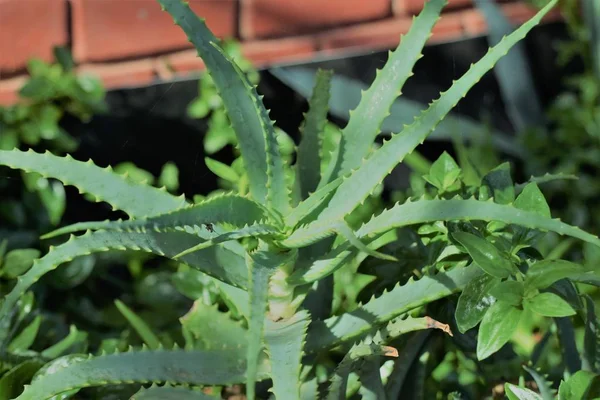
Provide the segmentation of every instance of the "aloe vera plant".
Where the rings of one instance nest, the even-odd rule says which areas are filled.
[[[454,336],[480,325],[476,354],[479,360],[487,359],[509,342],[524,314],[532,311],[544,317],[566,317],[578,312],[565,298],[545,291],[561,279],[597,283],[596,275],[576,264],[539,261],[527,253],[542,231],[556,232],[600,247],[599,238],[553,218],[535,181],[521,186],[518,196],[505,163],[486,176],[480,186],[467,186],[455,161],[445,153],[431,166],[419,193],[376,214],[361,215],[364,201],[381,186],[384,178],[427,137],[476,82],[557,3],[552,0],[537,15],[499,43],[412,122],[376,149],[373,140],[419,57],[446,0],[430,0],[350,116],[349,124],[341,131],[339,144],[331,155],[324,155],[322,143],[326,121],[330,72],[319,72],[294,165],[283,157],[276,130],[254,86],[220,46],[219,41],[187,5],[178,0],[158,0],[202,56],[225,108],[239,146],[247,189],[213,195],[193,204],[186,199],[126,178],[88,162],[29,151],[0,151],[0,164],[60,180],[130,216],[128,220],[77,223],[46,234],[45,239],[71,234],[69,240],[52,248],[21,275],[0,305],[0,352],[8,358],[14,339],[19,300],[46,274],[76,257],[111,250],[136,250],[177,260],[213,278],[229,312],[197,305],[182,320],[183,347],[167,345],[122,302],[116,305],[146,344],[142,349],[87,356],[74,354],[51,361],[24,389],[17,399],[48,399],[87,387],[117,384],[170,383],[141,390],[132,398],[205,398],[205,394],[187,386],[213,387],[244,384],[249,400],[265,394],[255,384],[271,379],[270,389],[277,399],[324,398],[342,398],[357,392],[365,398],[393,398],[401,392],[404,371],[399,367],[386,375],[379,372],[383,357],[399,357],[398,350],[390,345],[409,333],[436,328]],[[367,258],[390,264],[402,262],[402,254],[389,250],[389,245],[403,239],[403,228],[416,225],[423,245],[434,249],[432,259],[387,287],[374,291],[373,297],[344,312],[312,317],[331,307],[316,287],[329,277],[349,272]],[[428,304],[461,293],[455,317],[442,322],[430,316]],[[336,363],[335,351],[343,353]]]

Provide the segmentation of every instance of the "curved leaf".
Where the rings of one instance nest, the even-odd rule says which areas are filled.
[[[27,172],[35,172],[47,178],[54,178],[60,180],[63,184],[75,186],[82,193],[88,193],[94,196],[97,201],[104,201],[108,203],[115,209],[125,211],[131,218],[146,217],[160,214],[180,208],[187,204],[184,196],[176,197],[163,190],[155,188],[145,184],[136,183],[114,173],[110,167],[103,169],[93,164],[91,160],[87,162],[78,161],[69,156],[63,157],[55,156],[49,153],[39,154],[30,150],[26,152],[17,150],[5,151],[0,150],[0,165],[4,165],[14,169],[20,169]]]
[[[205,394],[198,389],[194,389],[182,387],[158,386],[154,385],[148,388],[143,388],[131,397],[130,400],[215,400],[216,397]]]
[[[223,385],[243,382],[246,365],[243,357],[239,357],[239,352],[223,350],[214,351],[210,350],[159,350],[157,351],[133,351],[92,357],[71,363],[62,368],[55,368],[52,373],[40,377],[32,382],[16,400],[45,400],[65,391],[80,388],[113,384],[119,384],[123,382],[134,383],[167,382],[175,384],[208,385]],[[258,377],[266,378],[267,369],[264,362],[259,369]]]
[[[188,5],[179,0],[158,0],[162,6],[173,18],[176,24],[181,27],[204,61],[222,100],[236,134],[249,180],[250,191],[254,199],[263,204],[268,204],[285,215],[290,207],[283,165],[273,125],[263,104],[254,88],[240,69],[219,46],[219,41],[207,27],[205,23],[192,12]]]
[[[498,301],[491,306],[487,311],[481,322],[479,329],[477,348],[477,360],[483,360],[498,351],[510,340],[518,325],[523,311],[510,304]]]

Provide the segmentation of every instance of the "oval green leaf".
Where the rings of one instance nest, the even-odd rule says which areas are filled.
[[[541,315],[549,317],[564,317],[576,314],[576,312],[567,302],[557,295],[552,293],[541,293],[531,298],[525,300],[524,305],[525,308]]]
[[[453,238],[463,245],[468,253],[476,264],[485,272],[490,275],[499,278],[506,278],[514,272],[514,268],[512,262],[500,253],[496,247],[482,238],[466,232],[457,232],[452,234]]]
[[[459,330],[463,333],[477,325],[481,321],[489,307],[495,302],[495,298],[489,293],[492,288],[500,282],[499,279],[487,274],[483,274],[470,281],[463,291],[458,301],[456,312],[456,322]]]
[[[523,311],[507,303],[498,301],[489,308],[482,320],[479,330],[477,348],[476,352],[478,360],[482,360],[488,357],[500,349],[509,341],[516,329]]]

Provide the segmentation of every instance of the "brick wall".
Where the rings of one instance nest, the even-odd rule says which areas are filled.
[[[32,57],[51,60],[53,45],[69,45],[79,71],[92,73],[101,77],[108,88],[145,85],[150,83],[200,71],[203,65],[181,30],[173,24],[169,15],[161,11],[156,0],[0,0],[0,103],[11,103],[16,97],[15,91],[22,82],[26,61]],[[242,43],[243,52],[258,68],[276,64],[308,61],[320,55],[332,56],[386,49],[397,45],[400,35],[408,30],[413,16],[421,10],[425,0],[189,0],[192,9],[207,20],[209,26],[219,37],[239,39]],[[483,34],[486,28],[483,18],[472,6],[471,0],[450,0],[434,30],[430,42],[445,42]],[[517,25],[534,15],[534,10],[515,0],[500,0],[505,14]],[[547,16],[546,21],[560,16],[555,12]]]

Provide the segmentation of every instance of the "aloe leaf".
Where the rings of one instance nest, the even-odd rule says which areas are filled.
[[[215,400],[215,396],[211,396],[204,393],[199,389],[195,389],[183,387],[179,387],[159,386],[153,385],[150,387],[141,389],[129,399],[132,400]]]
[[[276,322],[267,321],[265,333],[265,339],[271,367],[271,377],[273,381],[273,387],[272,391],[276,398],[293,400],[300,399],[300,389],[301,381],[300,374],[302,365],[301,362],[307,327],[310,321],[309,314],[305,311],[301,311],[288,319]]]
[[[357,370],[358,378],[361,384],[359,391],[362,400],[386,400],[387,398],[381,376],[380,367],[381,362],[379,355],[365,360],[364,364]]]
[[[267,313],[269,282],[270,277],[274,274],[277,268],[282,266],[286,260],[286,256],[260,249],[255,252],[247,255],[246,260],[249,274],[248,285],[250,296],[250,309],[248,325],[248,344],[246,358],[247,362],[246,383],[247,396],[249,400],[254,400],[255,396],[255,385],[258,369],[258,364],[262,350],[264,324]]]
[[[176,230],[183,230],[209,224],[224,224],[235,227],[243,227],[267,218],[267,212],[263,207],[252,200],[235,194],[227,194],[220,196],[215,196],[196,204],[147,218],[123,221],[97,221],[77,223],[60,228],[41,237],[46,239],[83,230],[97,230],[101,229],[110,230],[141,229],[148,229],[161,231]],[[204,230],[208,231],[206,225]]]
[[[230,285],[219,280],[213,278],[215,282],[219,288],[221,295],[224,301],[227,305],[230,310],[233,308],[237,312],[247,319],[249,316],[249,296],[248,292],[244,290],[234,286]]]
[[[161,345],[161,343],[159,339],[145,321],[131,310],[125,304],[119,300],[115,300],[115,304],[120,313],[123,315],[148,347],[152,350],[158,349]]]
[[[310,193],[315,191],[321,178],[321,144],[327,118],[330,86],[332,71],[319,70],[316,75],[316,81],[313,92],[309,102],[309,109],[304,118],[304,122],[301,129],[302,135],[297,151],[297,160],[296,164],[297,172],[297,178],[299,181],[302,199],[308,198]]]
[[[536,90],[523,43],[517,43],[497,64],[493,70],[498,81],[501,93],[506,105],[508,114],[517,131],[521,133],[528,128],[544,127],[545,123],[543,108]],[[500,7],[492,0],[476,0],[475,5],[482,14],[488,26],[488,40],[491,46],[495,45],[514,30],[511,23],[503,14]]]
[[[599,330],[600,326],[595,309],[595,304],[591,297],[585,294],[584,297],[586,309],[585,318],[585,328],[583,352],[582,368],[589,371],[598,372],[600,359],[600,339],[599,341],[600,334]]]
[[[190,339],[186,341],[186,348],[191,349],[219,350],[217,349],[237,350],[241,355],[246,349],[246,344],[244,339],[248,331],[238,322],[233,320],[229,315],[218,310],[218,305],[208,305],[197,299],[189,312],[180,319],[184,335]]]
[[[179,0],[158,0],[162,6],[173,18],[176,24],[181,27],[205,63],[216,88],[222,100],[236,134],[249,180],[250,191],[254,199],[262,204],[268,204],[285,215],[289,207],[288,191],[286,186],[283,162],[280,155],[273,125],[264,106],[255,89],[240,69],[219,46],[219,41],[207,27],[205,23],[192,12],[188,5]]]
[[[417,307],[448,296],[462,290],[474,278],[479,276],[483,273],[477,266],[468,266],[454,269],[448,272],[441,272],[432,276],[426,276],[416,281],[411,278],[406,284],[398,286],[352,311],[320,321],[313,321],[309,327],[307,342],[305,348],[307,353],[315,352],[342,342],[352,340],[372,330],[374,326],[387,322]],[[420,324],[429,323],[424,319],[408,320],[417,327],[413,330],[423,329]]]
[[[555,391],[552,387],[552,385],[546,378],[542,373],[535,369],[524,365],[523,368],[532,376],[535,381],[541,396],[543,400],[555,400]]]
[[[575,331],[572,320],[568,317],[554,318],[557,329],[557,334],[564,363],[567,371],[571,374],[573,374],[581,369],[581,364],[582,364],[576,342]]]
[[[432,0],[427,2],[418,17],[414,20],[408,32],[401,40],[396,50],[389,53],[388,59],[384,67],[378,73],[370,88],[362,94],[360,103],[350,114],[348,123],[342,132],[341,141],[332,155],[331,161],[321,184],[322,186],[340,176],[359,166],[364,157],[368,154],[384,120],[389,114],[390,108],[400,94],[405,82],[412,74],[413,68],[418,59],[422,57],[421,51],[429,37],[443,7],[447,4],[447,0]]]
[[[80,388],[113,384],[132,383],[168,382],[174,384],[207,385],[225,385],[243,382],[246,363],[236,350],[182,350],[132,351],[107,355],[84,357],[61,368],[60,358],[54,361],[53,373],[42,376],[32,382],[16,400],[45,400],[65,391]],[[267,375],[267,366],[263,363],[259,369],[257,376],[264,379]]]
[[[583,10],[582,14],[585,20],[587,31],[588,29],[589,35],[593,70],[597,79],[600,79],[600,4],[594,0],[584,0],[582,3]]]
[[[87,193],[93,195],[97,201],[104,201],[108,203],[115,209],[124,211],[131,217],[145,217],[160,214],[180,208],[187,204],[184,196],[176,197],[163,190],[155,188],[145,184],[136,183],[114,173],[110,167],[103,169],[93,164],[91,160],[87,162],[78,161],[69,156],[63,157],[58,157],[47,152],[43,154],[36,153],[30,150],[26,152],[17,150],[5,151],[0,151],[0,164],[15,169],[20,169],[27,172],[35,172],[47,178],[59,179],[63,184],[74,186],[82,193]]]
[[[356,232],[356,236],[366,244],[370,241],[367,239],[400,227],[436,221],[467,220],[498,221],[522,226],[528,228],[555,232],[561,235],[566,235],[600,246],[600,239],[576,227],[564,223],[559,220],[545,217],[535,212],[522,210],[509,205],[497,204],[491,201],[480,201],[473,199],[463,199],[456,198],[447,200],[435,199],[430,200],[422,199],[417,201],[398,204],[386,210],[366,223]],[[333,234],[335,225],[329,221],[317,221],[297,229],[279,244],[289,248],[295,248],[307,246]],[[343,260],[350,255],[349,246],[342,245],[323,258],[322,263],[315,263],[307,270],[298,271],[292,279],[296,282],[302,282],[306,283],[323,276],[322,271],[329,273],[341,264],[332,261]],[[327,268],[323,268],[325,263]]]
[[[285,225],[290,228],[294,228],[299,223],[307,218],[317,210],[325,205],[326,200],[331,196],[336,188],[341,184],[342,180],[340,179],[336,179],[313,193],[306,199],[298,204],[285,218]]]
[[[528,181],[519,184],[515,184],[514,188],[517,193],[521,192],[529,183],[533,183],[540,184],[552,182],[559,180],[576,180],[580,179],[576,175],[560,173],[554,174],[547,173],[541,176],[531,176]]]
[[[3,326],[20,297],[36,282],[45,274],[55,269],[61,264],[71,260],[76,257],[102,251],[115,250],[139,250],[167,257],[171,257],[187,248],[192,247],[198,240],[196,236],[181,232],[162,233],[149,231],[143,233],[111,231],[90,233],[78,237],[73,237],[67,242],[50,250],[44,257],[35,261],[32,267],[28,272],[17,279],[17,283],[10,293],[5,296],[0,308],[0,320]],[[188,255],[182,261],[212,276],[240,287],[245,288],[247,284],[247,271],[244,259],[234,252],[223,247],[218,246]],[[5,340],[7,332],[0,331],[0,343]]]
[[[228,232],[211,237],[211,238],[176,255],[172,258],[177,259],[194,252],[225,242],[249,237],[253,237],[257,238],[265,236],[269,237],[271,239],[277,239],[282,237],[279,229],[271,225],[261,224],[257,224],[253,225],[247,226],[240,229]]]
[[[321,214],[319,219],[326,220],[341,218],[353,211],[375,188],[407,154],[413,151],[431,132],[435,127],[479,79],[489,71],[494,65],[511,47],[525,36],[558,1],[553,0],[531,19],[489,51],[481,60],[474,65],[409,126],[405,127],[402,133],[395,135],[380,148],[376,151],[356,170],[351,173],[337,189],[328,206]],[[386,81],[392,78],[383,73],[379,75]]]
[[[384,346],[373,343],[368,344],[362,342],[353,346],[340,363],[336,369],[330,385],[326,400],[346,400],[346,388],[348,381],[348,376],[358,362],[379,356],[398,356],[397,350],[388,346]]]
[[[331,94],[329,102],[330,113],[340,119],[347,120],[349,116],[349,110],[354,109],[361,99],[361,93],[367,90],[368,86],[358,80],[339,75],[334,75],[331,82]],[[489,128],[479,122],[468,117],[450,112],[439,124],[427,140],[449,140],[455,138],[455,133],[459,133],[463,140],[467,139],[473,143],[481,143],[486,138],[481,134]],[[382,134],[398,131],[400,127],[410,124],[428,105],[402,97],[398,97],[390,108],[390,114],[384,121],[381,127]],[[315,79],[315,73],[309,68],[297,66],[283,68],[279,67],[270,69],[270,73],[304,97],[309,99]],[[494,131],[491,136],[491,140],[496,148],[500,149],[509,155],[524,159],[525,154],[519,145],[505,133],[500,131]]]

